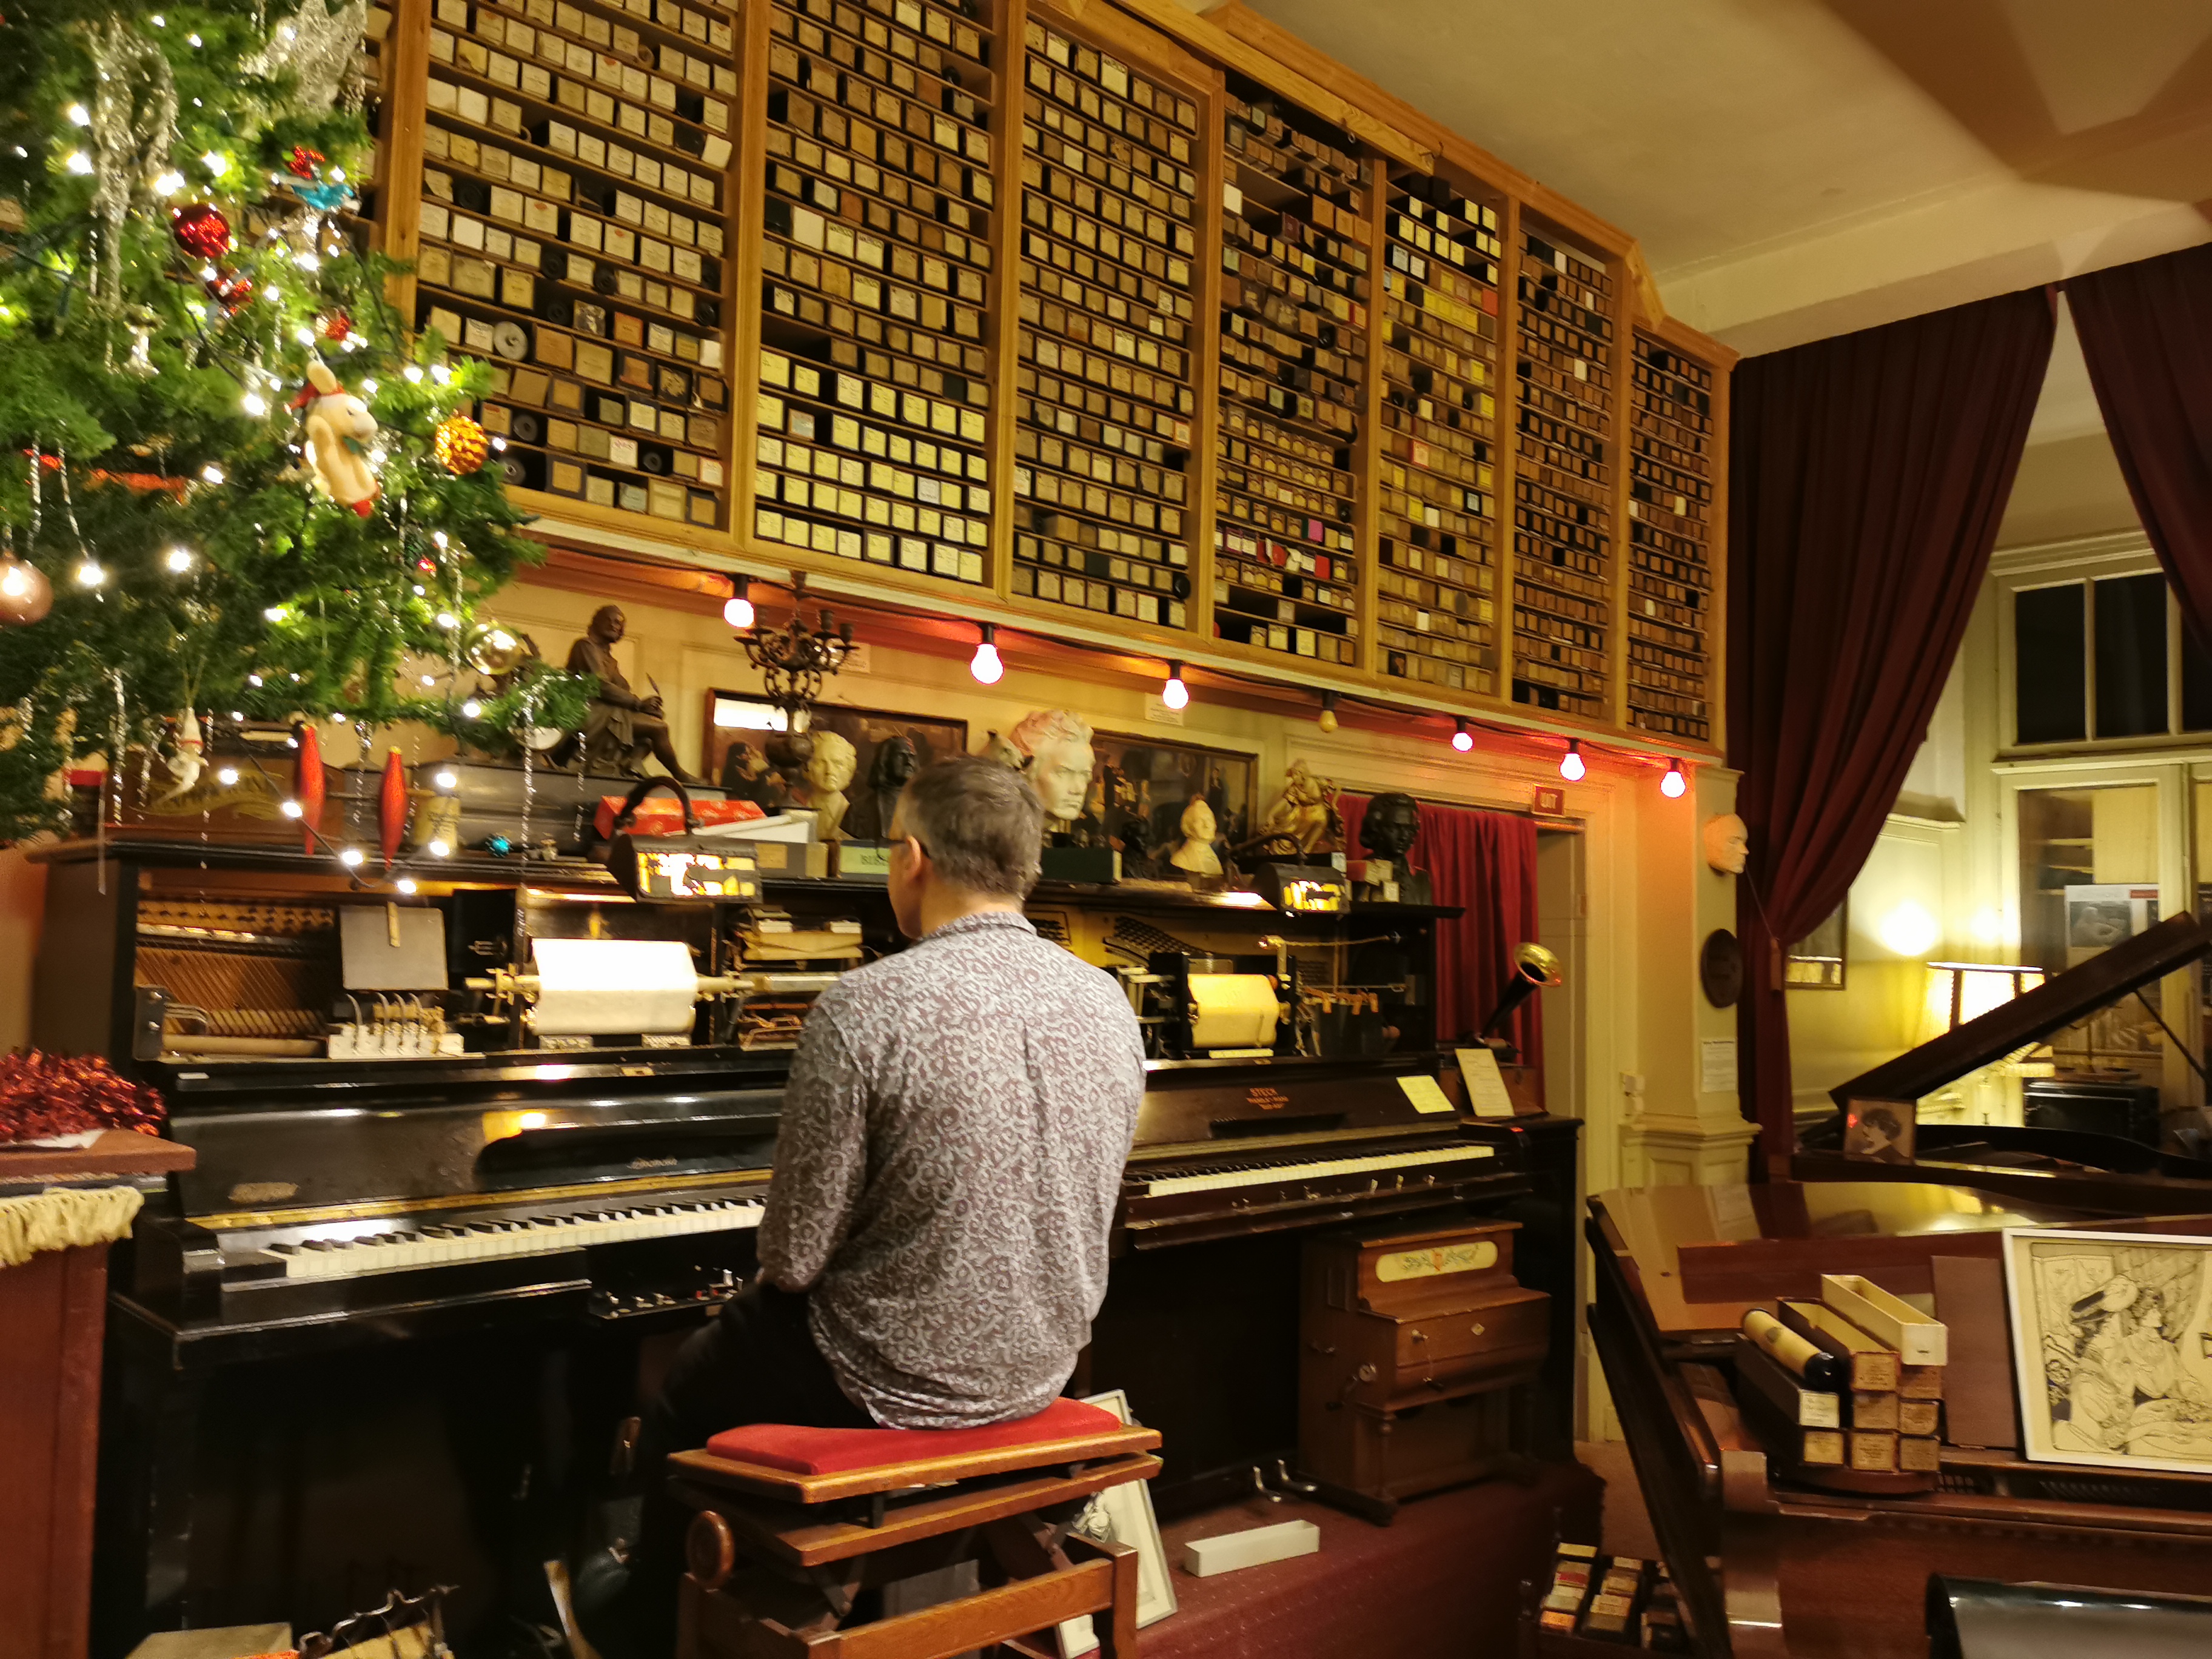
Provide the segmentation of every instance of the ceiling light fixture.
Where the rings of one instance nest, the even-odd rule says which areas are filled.
[[[1669,762],[1668,769],[1661,781],[1661,792],[1670,799],[1680,798],[1686,793],[1687,782],[1680,761],[1677,759]]]
[[[1169,665],[1169,673],[1160,692],[1162,703],[1170,709],[1182,710],[1189,703],[1189,692],[1182,678],[1182,665],[1180,661],[1171,661]]]
[[[980,640],[969,665],[971,675],[979,683],[987,686],[997,684],[1003,677],[1005,670],[995,644],[995,627],[992,623],[979,624]]]
[[[1570,740],[1566,751],[1560,759],[1558,769],[1562,779],[1569,782],[1578,782],[1586,775],[1587,767],[1580,750],[1579,740]]]
[[[1455,719],[1454,724],[1455,728],[1450,741],[1452,747],[1462,754],[1470,752],[1474,745],[1474,740],[1464,719]]]

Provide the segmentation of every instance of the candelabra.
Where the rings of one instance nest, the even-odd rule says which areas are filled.
[[[810,627],[805,618],[805,576],[802,573],[793,578],[793,609],[789,621],[780,629],[757,625],[738,631],[736,637],[750,664],[762,673],[763,700],[784,713],[791,750],[802,759],[812,746],[805,735],[811,708],[818,698],[825,678],[838,673],[853,647],[852,623],[837,623],[826,606],[818,611],[818,627]]]

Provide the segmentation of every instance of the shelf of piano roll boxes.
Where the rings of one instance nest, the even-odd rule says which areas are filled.
[[[1937,1483],[1945,1425],[1944,1381],[1949,1358],[1947,1327],[1860,1275],[1825,1274],[1818,1300],[1783,1298],[1773,1308],[1747,1310],[1733,1362],[1733,1389],[1712,1403],[1733,1408],[1753,1438],[1766,1450],[1779,1475],[1802,1484],[1863,1492],[1931,1490]],[[1692,1389],[1713,1395],[1711,1379],[1692,1379]]]

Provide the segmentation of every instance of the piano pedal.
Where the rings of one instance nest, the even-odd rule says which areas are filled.
[[[1284,1494],[1269,1488],[1261,1466],[1255,1462],[1248,1468],[1254,1493],[1267,1500],[1271,1504],[1280,1504],[1284,1500]]]
[[[1318,1491],[1316,1484],[1299,1480],[1294,1478],[1289,1471],[1285,1459],[1278,1458],[1274,1466],[1276,1485],[1281,1491],[1303,1496],[1311,1496]]]

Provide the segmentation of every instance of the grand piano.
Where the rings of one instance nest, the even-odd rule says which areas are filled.
[[[1856,1493],[1814,1488],[1789,1480],[1744,1428],[1728,1391],[1743,1312],[1787,1297],[1818,1297],[1823,1273],[1861,1273],[1908,1297],[1935,1291],[1939,1261],[1996,1262],[2005,1228],[2043,1226],[2212,1235],[2212,1165],[2105,1136],[1959,1125],[1920,1134],[1915,1160],[1893,1164],[1816,1147],[1794,1158],[1790,1179],[1757,1185],[1607,1192],[1590,1197],[1586,1232],[1595,1261],[1590,1331],[1697,1651],[1708,1656],[1793,1656],[1799,1659],[1917,1659],[1929,1651],[1921,1593],[1929,1574],[2155,1594],[2201,1594],[2212,1577],[2212,1473],[2152,1472],[2031,1462],[1996,1443],[1954,1444],[1951,1399],[1935,1491]],[[2181,915],[1834,1091],[1839,1116],[1856,1103],[1911,1103],[2204,957],[2212,940],[2197,918]],[[2009,1366],[1977,1397],[2001,1417],[2012,1399]]]
[[[334,876],[327,862],[267,848],[142,840],[48,848],[46,941],[38,961],[34,1041],[59,1051],[101,1053],[164,1093],[170,1135],[196,1150],[197,1167],[154,1188],[112,1275],[94,1651],[121,1655],[149,1628],[336,1615],[400,1587],[456,1583],[455,1624],[488,1635],[515,1617],[551,1620],[535,1589],[609,1483],[617,1430],[678,1342],[751,1276],[789,1053],[726,1000],[703,1001],[688,1034],[550,1047],[469,981],[522,969],[542,938],[679,938],[708,976],[738,970],[741,906],[668,909],[631,902],[594,864],[459,856],[405,907],[442,917],[447,991],[380,998],[345,988],[345,913],[373,913],[400,938],[389,894]],[[1401,1080],[1436,1075],[1427,990],[1436,909],[1366,906],[1349,915],[1295,915],[1220,896],[1054,886],[1030,902],[1045,930],[1146,991],[1147,1093],[1114,1229],[1115,1270],[1078,1389],[1120,1388],[1169,1443],[1165,1510],[1294,1476],[1297,1249],[1312,1229],[1388,1216],[1479,1212],[1522,1219],[1522,1273],[1571,1322],[1574,1124],[1535,1118],[1486,1124],[1418,1109]],[[1357,1012],[1332,1024],[1285,1022],[1274,1049],[1218,1058],[1191,1052],[1181,994],[1192,968],[1259,963]],[[857,920],[869,954],[897,948],[881,884],[769,879],[761,901],[799,927]],[[343,1059],[324,1051],[333,1021],[378,1025]],[[1558,1400],[1571,1399],[1572,1336],[1554,1340]]]

